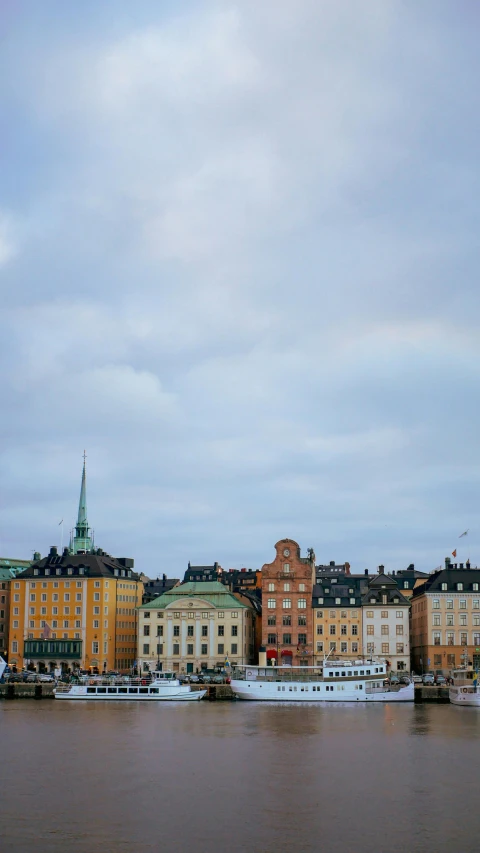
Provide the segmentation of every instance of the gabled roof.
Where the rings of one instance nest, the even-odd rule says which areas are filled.
[[[238,609],[242,608],[248,609],[247,605],[242,602],[226,589],[225,585],[217,581],[208,581],[204,582],[190,582],[184,583],[167,591],[157,598],[139,608],[144,610],[161,609],[166,607],[177,601],[183,600],[187,597],[200,599],[206,601],[219,609],[225,608]]]

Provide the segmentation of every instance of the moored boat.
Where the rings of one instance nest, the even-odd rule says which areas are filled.
[[[103,678],[88,678],[78,679],[68,685],[57,686],[55,690],[55,698],[61,700],[72,700],[93,701],[97,700],[116,701],[199,701],[206,695],[206,690],[195,691],[188,685],[181,684],[174,672],[154,672],[147,678],[131,678],[125,677]]]
[[[451,703],[457,705],[480,707],[480,687],[478,683],[478,672],[471,667],[465,667],[451,671],[452,684],[449,689],[449,698]]]
[[[389,684],[386,661],[374,660],[340,661],[325,661],[322,666],[312,667],[264,667],[257,666],[235,667],[230,686],[238,698],[253,701],[326,702],[414,702],[414,684],[410,680],[408,684]]]

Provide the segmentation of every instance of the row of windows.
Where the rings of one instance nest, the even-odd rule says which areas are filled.
[[[174,643],[172,647],[172,654],[175,656],[180,655],[180,644]],[[217,644],[217,654],[222,655],[226,654],[226,648],[224,644]],[[156,655],[164,655],[164,644],[156,644]],[[201,644],[200,655],[209,655],[208,644]],[[192,656],[195,654],[194,649],[194,644],[187,644],[187,656]],[[150,643],[143,643],[143,655],[150,655]],[[230,653],[233,655],[238,655],[238,644],[231,644],[231,649]]]
[[[173,637],[179,637],[181,632],[181,625],[173,625]],[[209,625],[201,625],[201,636],[206,637],[209,635]],[[225,636],[225,625],[217,625],[217,636]],[[187,637],[194,637],[194,625],[187,625]],[[143,626],[143,632],[144,636],[150,636],[150,631],[151,627],[148,623]],[[156,636],[163,636],[164,630],[164,625],[157,625]],[[231,636],[238,636],[238,625],[231,625]]]
[[[200,618],[200,611],[191,611],[186,614],[179,611],[173,611],[173,618],[177,619],[188,615],[188,618]],[[207,619],[213,616],[215,612],[213,611],[201,611],[201,618]],[[146,620],[151,618],[151,611],[143,611],[143,618]],[[225,618],[225,611],[217,611],[216,615],[220,619]],[[229,615],[233,618],[238,618],[238,611],[229,611]],[[165,612],[160,610],[157,613],[157,618],[164,618]],[[172,616],[172,612],[168,612],[168,616]]]
[[[351,642],[349,650],[349,644],[346,640],[339,643],[336,641],[330,641],[328,650],[331,652],[334,651],[340,651],[340,653],[345,654],[349,653],[356,654],[359,652],[359,644],[355,641]],[[380,644],[382,654],[392,654],[395,647],[395,654],[404,654],[405,643],[396,642],[396,644],[384,642]],[[317,641],[316,646],[317,653],[323,653],[326,649],[326,644],[322,641]],[[367,653],[371,654],[375,653],[375,644],[371,642],[367,644]]]
[[[454,609],[455,601],[458,601],[460,611],[468,609],[468,599],[442,599],[442,604],[444,600],[447,609]],[[480,610],[480,599],[472,599],[472,610]],[[440,609],[440,599],[433,599],[432,602],[433,609]]]
[[[292,615],[282,615],[282,625],[285,627],[292,625]],[[276,626],[277,622],[277,618],[276,615],[268,614],[267,619],[267,626]],[[298,626],[307,626],[307,619],[306,615],[298,615],[297,620]]]
[[[348,628],[350,627],[350,632],[352,636],[358,636],[359,632],[359,626],[356,624],[349,626],[345,624],[339,626],[340,628],[340,635],[344,636],[348,634]],[[337,632],[337,626],[330,624],[329,627],[329,632],[333,637]],[[324,625],[317,625],[316,631],[317,635],[323,635],[324,631]]]
[[[267,592],[273,592],[277,589],[275,583],[272,582],[268,583]],[[285,582],[282,586],[284,592],[288,592],[291,590],[291,586],[290,582]],[[306,592],[306,587],[305,583],[298,583],[298,592]]]
[[[63,606],[63,616],[70,616],[70,606]],[[59,616],[59,608],[55,606],[51,610],[51,616]],[[48,615],[48,611],[46,607],[40,607],[40,615],[44,616]],[[36,607],[29,607],[29,616],[36,616]],[[100,615],[100,607],[96,606],[93,609],[93,615]],[[13,607],[13,616],[19,616],[19,607]],[[81,615],[82,611],[82,607],[75,607],[75,615]],[[108,607],[104,607],[104,611],[105,615],[108,615]]]
[[[445,645],[456,645],[455,640],[455,632],[447,632],[445,634],[446,640]],[[459,637],[459,645],[465,646],[468,645],[468,632],[460,632]],[[442,635],[441,632],[434,631],[433,634],[434,645],[442,645],[441,639]],[[480,632],[476,633],[473,633],[473,645],[480,646]]]
[[[271,645],[277,645],[277,642],[287,646],[292,644],[292,633],[284,633],[281,635],[279,635],[272,633],[268,634],[267,643]],[[307,635],[304,633],[298,633],[297,645],[306,645],[307,641]]]
[[[454,614],[450,614],[446,613],[446,626],[453,626],[455,623],[455,619]],[[459,614],[459,626],[467,626],[468,620],[467,614]],[[433,614],[433,626],[441,626],[441,614]],[[480,614],[478,615],[473,615],[472,620],[474,626],[480,626]]]
[[[282,605],[283,609],[292,609],[292,598],[284,598],[282,601]],[[277,604],[276,598],[268,598],[267,603],[268,609],[275,609]],[[297,605],[298,609],[306,609],[307,605],[307,600],[303,598],[297,600]]]
[[[52,586],[51,582],[42,582],[42,588],[48,588]],[[95,588],[101,588],[101,582],[97,580],[93,582]],[[81,581],[76,581],[76,588],[83,588],[83,582]],[[62,583],[64,588],[70,588],[70,581],[66,581]],[[37,582],[30,582],[30,589],[35,589],[37,586]],[[20,589],[20,582],[14,582],[14,589]],[[59,582],[54,580],[53,584],[53,588],[59,588]],[[109,581],[105,581],[104,584],[105,588],[109,588]],[[134,588],[133,586],[130,588]]]

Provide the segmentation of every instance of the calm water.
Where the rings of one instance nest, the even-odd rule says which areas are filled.
[[[91,853],[161,851],[280,853],[295,851],[354,851],[358,853],[468,853],[480,849],[480,711],[447,706],[312,706],[295,706],[254,703],[203,703],[192,705],[113,705],[20,701],[10,703],[0,702],[1,774],[0,846],[2,853],[39,851]]]

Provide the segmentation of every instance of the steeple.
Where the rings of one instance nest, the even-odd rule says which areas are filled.
[[[92,539],[89,534],[90,529],[88,524],[87,515],[86,488],[86,454],[84,450],[83,459],[83,468],[82,475],[80,496],[77,521],[75,528],[75,535],[72,539],[70,549],[73,554],[77,554],[81,552],[90,552],[92,549]]]

